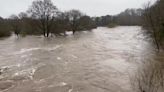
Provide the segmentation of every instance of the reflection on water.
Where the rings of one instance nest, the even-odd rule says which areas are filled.
[[[34,36],[30,36],[23,38],[16,39],[14,36],[4,40],[0,40],[0,65],[1,69],[0,82],[0,91],[11,92],[131,92],[131,89],[129,81],[129,74],[133,73],[138,63],[139,63],[147,58],[151,58],[154,54],[152,45],[143,33],[143,31],[140,27],[136,26],[128,27],[118,27],[110,29],[102,27],[96,29],[91,32],[84,32],[78,33],[74,36],[70,35],[66,37],[48,38],[38,37]]]

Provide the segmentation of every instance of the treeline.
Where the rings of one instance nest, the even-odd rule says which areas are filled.
[[[7,21],[1,17],[0,18],[0,37],[4,37],[12,35],[11,34],[11,30],[10,32],[9,26]]]
[[[54,6],[51,0],[35,0],[37,1],[33,1],[32,4],[26,12],[23,12],[17,15],[12,15],[7,19],[5,19],[1,18],[0,23],[0,36],[6,36],[10,35],[11,32],[13,32],[17,35],[39,35],[43,34],[45,37],[49,37],[51,35],[49,34],[60,35],[66,35],[66,31],[73,31],[73,35],[76,31],[84,31],[82,30],[88,31],[94,28],[96,28],[96,26],[94,23],[94,22],[91,17],[86,15],[78,10],[72,10],[65,12],[59,11],[55,5]],[[3,25],[7,25],[6,27]],[[4,29],[7,28],[9,29]]]
[[[118,25],[125,26],[141,25],[141,17],[143,10],[141,9],[126,9],[126,10],[117,15],[112,16],[110,15],[103,16],[99,17],[95,17],[95,22],[97,26],[102,26],[113,27]]]
[[[67,30],[68,31],[72,31],[73,34],[78,31],[89,31],[97,27],[101,26],[110,27],[114,27],[118,25],[140,25],[141,15],[142,9],[128,9],[123,12],[120,13],[120,14],[113,16],[109,15],[98,17],[91,17],[85,14],[78,10],[74,10],[74,9],[69,11],[63,12],[57,9],[57,7],[53,4],[51,0],[35,0],[37,1],[33,1],[31,6],[28,8],[26,12],[21,12],[20,14],[16,15],[12,15],[8,18],[6,19],[0,18],[0,37],[7,36],[11,35],[11,33],[15,33],[17,36],[22,35],[45,35],[43,36],[48,37],[51,35],[66,35]]]
[[[144,21],[143,22],[143,27],[147,29],[148,29],[148,33],[151,34],[151,35],[154,39],[154,41],[156,45],[158,50],[163,49],[164,49],[164,10],[163,12],[164,8],[164,0],[158,0],[154,3],[156,4],[151,5],[151,3],[150,2],[145,5],[145,9],[144,9],[142,17]]]

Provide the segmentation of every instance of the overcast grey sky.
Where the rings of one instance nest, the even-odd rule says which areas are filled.
[[[63,11],[73,9],[77,9],[82,11],[82,12],[91,16],[98,16],[110,14],[111,15],[117,14],[126,9],[127,8],[142,8],[144,3],[148,2],[149,1],[156,1],[154,0],[52,0],[55,6],[56,4],[57,8]],[[26,11],[31,4],[33,0],[0,0],[0,16],[5,17],[7,17],[11,15],[12,14],[18,14],[20,12]]]

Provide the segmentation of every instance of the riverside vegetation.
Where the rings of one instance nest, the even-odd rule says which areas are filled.
[[[78,31],[89,31],[99,26],[112,27],[114,27],[118,25],[140,25],[141,15],[142,9],[128,9],[121,13],[117,15],[111,16],[113,15],[109,15],[98,17],[91,17],[82,12],[78,10],[73,9],[69,11],[63,12],[58,9],[52,2],[51,0],[35,0],[37,1],[33,1],[31,6],[28,8],[26,12],[21,12],[20,14],[16,15],[12,15],[8,18],[0,18],[0,37],[8,36],[12,34],[10,33],[15,33],[17,36],[22,35],[44,35],[45,37],[49,37],[50,34],[57,35],[66,35],[66,31],[71,31],[74,33],[73,34]]]
[[[115,27],[119,25],[124,26],[140,26],[147,30],[143,30],[148,37],[155,45],[150,44],[155,47],[156,46],[155,50],[159,53],[154,53],[154,48],[147,49],[140,53],[133,57],[136,57],[144,58],[144,62],[139,59],[141,63],[140,67],[136,70],[136,74],[134,76],[130,81],[135,92],[163,92],[164,88],[164,75],[163,52],[161,53],[159,52],[164,50],[164,10],[163,12],[164,6],[164,0],[157,0],[154,4],[148,3],[141,9],[128,9],[116,15],[108,15],[97,17],[91,17],[80,11],[75,9],[70,10],[65,12],[61,11],[53,4],[51,0],[37,0],[32,2],[31,6],[24,12],[22,12],[17,15],[12,15],[8,18],[4,18],[0,17],[0,37],[7,37],[13,34],[13,32],[16,36],[37,35],[43,35],[44,37],[57,36],[66,36],[68,31],[72,31],[73,35],[77,32],[86,31],[90,31],[98,27],[107,27],[111,28]],[[130,40],[132,49],[131,52],[135,47],[135,50],[140,50],[142,46],[145,49],[143,45],[145,42],[146,36],[144,40],[142,38],[138,37],[139,32],[131,34],[129,28],[123,29],[117,29],[121,34],[115,33],[112,36],[120,36],[116,39],[113,37],[113,42],[118,39],[122,41],[114,43],[108,44],[105,39],[103,44],[101,43],[103,39],[99,39],[99,45],[102,45],[102,47],[106,52],[108,47],[113,48],[109,45],[117,44],[114,46],[125,46],[120,44],[130,39],[136,38],[134,40]],[[76,52],[78,52],[79,56],[83,56],[88,57],[87,55],[89,54],[92,61],[92,55],[88,51],[93,49],[86,50],[86,56],[83,52],[81,55],[79,51],[81,46],[81,42],[78,42],[79,46],[73,40],[71,46],[77,45],[76,48],[78,48]],[[109,40],[108,35],[109,37],[109,29],[105,29],[104,34],[101,28],[97,31],[97,35],[101,35],[106,36],[107,41]],[[88,44],[93,42],[97,42],[97,38],[93,41],[89,41],[84,47],[89,48]],[[106,54],[106,59],[109,60],[108,54],[111,54],[110,49]],[[82,42],[85,42],[88,38],[83,35],[83,39]],[[118,50],[116,51],[122,52],[129,51],[128,49],[122,51]],[[80,62],[79,67],[86,63]],[[33,38],[37,41],[41,38]],[[149,56],[148,60],[145,60],[146,56]],[[142,39],[143,43],[137,43],[141,41],[140,39]],[[73,53],[78,54],[72,51],[68,54]],[[33,42],[30,38],[29,43]],[[97,54],[94,56],[100,55],[105,56],[101,54]],[[104,44],[106,44],[107,47],[103,47]],[[43,56],[47,56],[48,55],[44,53]],[[51,54],[51,57],[54,58],[54,55]],[[83,57],[81,60],[86,61]],[[126,53],[122,53],[120,57]],[[136,41],[135,44],[131,41]],[[127,56],[128,55],[132,55],[128,52]],[[130,38],[132,34],[133,38]],[[94,50],[98,50],[95,47]],[[97,65],[100,62],[96,62]],[[105,89],[109,89],[106,86]],[[124,61],[129,60],[128,58]],[[12,46],[11,48],[15,50]],[[30,49],[26,51],[31,51]],[[54,51],[55,55],[57,53]],[[43,48],[39,48],[39,50],[41,49]],[[8,51],[8,49],[4,49],[6,50]],[[61,51],[65,51],[65,49]],[[133,55],[128,57],[132,57]],[[3,49],[5,48],[2,46]],[[1,60],[7,59],[6,58]],[[104,87],[99,86],[102,88]],[[124,34],[124,36],[121,35]],[[95,44],[90,44],[93,45]],[[4,47],[7,48],[9,47]],[[64,57],[63,53],[62,54]],[[17,57],[16,60],[17,62]],[[42,73],[37,73],[40,74]],[[97,78],[97,74],[96,75]]]

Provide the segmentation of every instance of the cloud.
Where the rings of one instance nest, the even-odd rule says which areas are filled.
[[[76,9],[80,10],[85,13],[91,16],[98,16],[102,15],[111,14],[111,15],[116,14],[126,9],[127,8],[138,8],[142,7],[142,5],[151,0],[52,0],[54,4],[55,5],[61,10],[65,10]],[[0,16],[5,17],[7,17],[11,15],[12,14],[18,14],[19,12],[26,11],[31,4],[33,0],[0,0]]]

